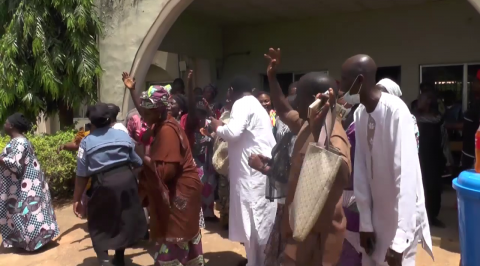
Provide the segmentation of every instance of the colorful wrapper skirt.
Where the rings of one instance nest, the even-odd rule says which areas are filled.
[[[161,244],[157,244],[155,248],[157,251],[154,255],[155,266],[205,266],[204,262],[202,244],[201,240],[202,236],[200,232],[198,235],[191,240],[187,242],[174,243],[165,241]]]

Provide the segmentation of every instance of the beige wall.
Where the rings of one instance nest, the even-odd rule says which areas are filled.
[[[144,84],[144,78],[153,59],[155,51],[151,51],[148,49],[140,51],[142,54],[137,57],[137,53],[145,37],[156,21],[170,21],[176,19],[176,16],[182,12],[184,7],[190,3],[190,0],[127,0],[121,1],[97,0],[97,4],[102,18],[105,23],[105,31],[103,36],[99,39],[100,59],[102,67],[104,71],[100,81],[99,97],[102,102],[110,102],[122,107],[122,113],[126,114],[124,107],[129,107],[128,104],[129,95],[126,95],[124,87],[121,78],[122,71],[133,71],[133,75],[138,73],[137,81],[141,84]],[[152,33],[153,42],[160,40],[164,36]],[[163,28],[159,27],[152,30],[160,32]],[[179,2],[183,3],[181,7],[175,9]],[[170,11],[170,15],[160,11]],[[166,26],[170,22],[165,22]]]
[[[171,28],[160,45],[159,50],[175,53],[182,55],[189,58],[189,66],[196,71],[196,86],[204,86],[211,82],[216,80],[216,74],[217,60],[222,58],[223,53],[222,34],[221,28],[216,24],[191,16],[184,12],[180,16]]]
[[[151,65],[147,72],[144,83],[139,86],[139,89],[144,90],[146,89],[146,84],[150,82],[161,82],[163,83],[168,82],[172,82],[174,79],[179,77],[178,59],[179,57],[177,54],[160,51],[158,51],[154,57]]]
[[[225,87],[233,76],[238,73],[251,75],[257,86],[262,86],[259,75],[266,72],[266,62],[263,55],[269,47],[280,47],[283,52],[281,71],[301,71],[328,70],[334,78],[340,79],[340,66],[347,57],[360,53],[370,54],[380,66],[402,65],[401,82],[404,98],[408,102],[417,97],[419,78],[419,65],[424,64],[458,63],[463,62],[480,62],[480,14],[466,1],[443,1],[437,3],[410,8],[346,14],[305,21],[248,26],[224,29],[223,42],[224,54],[238,52],[251,51],[250,55],[230,57],[225,63],[224,76],[219,83]]]

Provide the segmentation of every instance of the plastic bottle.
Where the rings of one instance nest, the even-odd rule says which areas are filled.
[[[480,173],[480,128],[479,126],[475,135],[475,171],[478,173]]]

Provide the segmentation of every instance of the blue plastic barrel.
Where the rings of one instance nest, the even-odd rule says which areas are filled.
[[[480,244],[480,227],[478,226],[480,222],[480,174],[475,172],[473,169],[464,171],[458,177],[453,180],[453,187],[457,193],[458,214],[459,228],[459,233],[461,252],[461,266],[475,266],[480,265],[480,254],[479,250]]]

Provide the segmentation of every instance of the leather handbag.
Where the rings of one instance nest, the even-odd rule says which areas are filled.
[[[229,167],[228,147],[228,143],[223,140],[217,136],[214,143],[214,149],[213,147],[214,155],[213,153],[212,163],[214,168],[218,174],[228,177]],[[220,120],[224,123],[228,123],[230,117],[229,114],[231,113],[224,112],[221,117]]]
[[[228,176],[229,167],[228,146],[227,142],[223,141],[224,140],[217,139],[216,142],[219,142],[215,144],[214,153],[212,160],[212,162],[213,166],[217,173],[224,176]]]
[[[289,220],[294,239],[300,242],[304,241],[314,226],[323,209],[337,175],[342,160],[338,151],[331,145],[330,140],[331,133],[335,122],[335,116],[329,111],[320,136],[318,143],[309,143],[305,155],[298,181],[293,201],[289,209]]]

